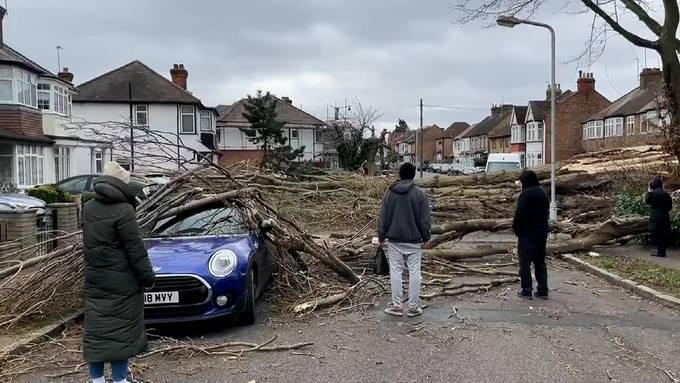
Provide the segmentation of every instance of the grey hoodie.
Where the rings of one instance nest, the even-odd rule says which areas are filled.
[[[378,235],[381,242],[387,239],[396,243],[421,243],[430,241],[431,231],[431,217],[430,208],[426,194],[414,184],[414,180],[402,180],[394,183],[385,194],[379,224]]]

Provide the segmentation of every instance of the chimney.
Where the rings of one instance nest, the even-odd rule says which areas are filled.
[[[63,70],[58,73],[58,77],[62,80],[70,84],[73,84],[74,74],[68,71],[70,70],[66,67],[64,67]]]
[[[491,108],[491,114],[493,118],[498,117],[501,115],[502,111],[502,106],[493,104]]]
[[[595,80],[593,74],[588,72],[579,71],[579,77],[577,81],[577,93],[589,93],[595,91]]]
[[[556,98],[560,96],[562,94],[561,85],[562,84],[556,84],[556,88],[555,93]],[[551,98],[551,95],[550,84],[547,85],[546,94],[546,99],[548,102]]]
[[[288,98],[290,97],[283,96],[285,97],[281,97],[281,100],[288,104],[291,104],[292,106],[292,99]]]
[[[6,9],[4,7],[0,6],[0,49],[5,47],[4,46],[3,29],[4,17],[6,13]]]
[[[644,89],[652,87],[657,86],[663,81],[663,75],[662,71],[658,68],[644,68],[640,75],[640,88]]]
[[[187,84],[188,72],[185,68],[183,64],[174,64],[170,71],[171,78],[173,83],[178,86],[187,91]]]

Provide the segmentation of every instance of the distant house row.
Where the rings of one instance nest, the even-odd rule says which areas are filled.
[[[612,103],[595,89],[595,79],[592,73],[579,72],[575,90],[562,91],[561,86],[556,89],[556,119],[557,125],[556,148],[556,161],[562,161],[581,153],[625,146],[636,146],[658,143],[657,130],[665,117],[660,115],[657,99],[662,90],[663,81],[661,69],[645,68],[640,75],[639,86]],[[490,153],[519,153],[524,166],[533,167],[549,163],[551,158],[550,146],[551,138],[551,112],[550,91],[548,88],[544,99],[531,101],[522,105],[492,105],[489,115],[471,126],[464,122],[455,122],[444,130],[435,125],[423,128],[423,162],[455,161],[464,165],[473,166],[481,164]],[[400,161],[419,162],[421,148],[415,146],[417,130],[394,132],[390,142]]]
[[[181,64],[173,64],[168,79],[140,61],[134,61],[75,86],[73,74],[66,67],[56,75],[10,47],[2,39],[2,19],[6,10],[0,6],[0,185],[14,185],[22,188],[61,181],[76,175],[101,173],[105,161],[116,161],[137,172],[173,171],[208,159],[226,165],[249,160],[258,161],[262,155],[240,129],[249,125],[243,115],[245,98],[231,105],[207,106],[188,88],[188,70]],[[305,146],[299,161],[337,163],[337,158],[322,145],[324,122],[294,106],[290,98],[277,99],[276,109],[279,119],[285,122],[286,135],[293,149]],[[130,124],[140,129],[135,129],[134,146],[130,146]]]

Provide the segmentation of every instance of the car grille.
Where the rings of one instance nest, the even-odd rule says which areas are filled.
[[[200,279],[194,276],[157,276],[155,286],[148,292],[162,292],[179,291],[179,303],[171,306],[187,306],[203,304],[209,300],[211,292],[208,286]],[[154,306],[154,309],[161,309],[168,306]]]

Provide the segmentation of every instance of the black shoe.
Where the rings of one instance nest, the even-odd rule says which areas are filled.
[[[666,257],[666,255],[665,254],[661,255],[657,253],[652,253],[651,256],[656,257]]]
[[[527,300],[532,300],[533,298],[533,297],[531,292],[526,292],[523,290],[519,290],[517,293],[519,297],[520,297]]]
[[[534,297],[545,300],[548,300],[549,298],[548,292],[538,292],[538,291],[534,293]]]

